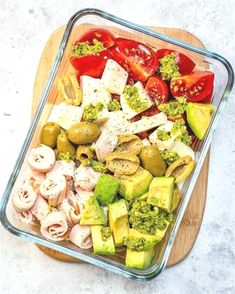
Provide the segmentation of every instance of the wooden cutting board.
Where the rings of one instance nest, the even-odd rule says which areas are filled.
[[[172,249],[170,257],[167,266],[171,266],[183,260],[190,252],[194,244],[198,234],[201,224],[205,207],[206,200],[209,162],[209,152],[208,152],[200,174],[187,208]],[[32,114],[34,114],[36,108],[52,66],[64,31],[65,27],[61,27],[50,36],[43,51],[38,67],[35,79],[33,96],[32,107]],[[198,47],[205,48],[202,42],[192,34],[182,29],[171,28],[151,27],[154,30]],[[37,244],[38,248],[51,257],[62,261],[75,262],[80,262],[82,261]]]

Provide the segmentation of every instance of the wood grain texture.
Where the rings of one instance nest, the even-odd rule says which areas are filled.
[[[168,261],[167,266],[171,266],[183,260],[190,252],[194,244],[198,234],[202,220],[206,202],[207,184],[209,164],[209,153],[208,153],[204,163],[200,174],[181,224]],[[34,113],[36,108],[52,66],[54,62],[55,58],[65,27],[63,26],[53,33],[50,37],[43,51],[38,67],[35,79],[32,106],[32,116]],[[164,28],[150,27],[154,30],[193,45],[203,48],[204,46],[201,41],[192,34],[182,29],[168,28]],[[74,258],[37,244],[38,248],[51,257],[62,261],[75,262],[82,262],[79,260]],[[63,67],[59,69],[60,73],[67,71],[69,67],[68,62],[63,62],[62,60]],[[57,95],[55,90],[50,99],[51,103],[57,101],[56,99]],[[69,40],[70,45],[74,42],[73,38]],[[83,29],[79,28],[79,34],[81,34],[84,28]],[[65,52],[65,57],[67,56],[67,52]]]

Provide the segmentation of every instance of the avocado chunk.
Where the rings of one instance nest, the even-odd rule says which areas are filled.
[[[169,211],[173,212],[178,206],[180,201],[181,196],[180,198],[180,191],[176,183],[174,186],[174,188],[172,197],[171,210]]]
[[[94,196],[90,196],[85,203],[84,209],[82,210],[80,222],[81,225],[101,225],[105,224],[106,221],[104,213],[97,200]]]
[[[190,127],[198,139],[202,140],[204,137],[208,128],[214,111],[214,107],[212,104],[198,103],[193,103],[189,102],[186,108],[187,121]]]
[[[134,174],[130,175],[122,176],[120,179],[120,187],[119,192],[123,197],[129,201],[133,199],[142,195],[147,192],[150,184],[153,178],[149,171],[141,167],[139,167],[137,171]]]
[[[157,229],[155,235],[156,240],[157,242],[155,243],[159,243],[164,237],[168,228],[170,223],[167,221],[165,221],[166,225],[166,226],[163,230]]]
[[[168,212],[170,212],[173,192],[174,186],[174,177],[154,177],[154,178],[150,185],[149,190],[147,201],[147,203],[148,203],[154,206],[157,206],[162,209]]]
[[[95,226],[91,226],[91,230],[93,246],[93,252],[97,254],[115,254],[115,248],[112,234],[106,234],[106,231],[111,229],[107,228],[109,227],[105,227],[100,225],[93,225]]]
[[[132,268],[143,269],[148,268],[151,264],[153,258],[155,254],[155,250],[153,246],[152,248],[149,249],[144,251],[136,251],[128,248],[127,247],[125,264],[127,268]]]
[[[123,199],[120,200],[108,205],[109,211],[109,221],[110,227],[114,237],[115,245],[118,246],[123,245],[124,241],[124,238],[126,238],[128,231],[129,226],[128,217],[128,212],[125,200]]]
[[[155,245],[158,241],[156,236],[154,235],[146,234],[142,233],[137,230],[132,228],[128,230],[128,234],[126,239],[125,244],[127,247],[128,248],[136,251],[140,251],[147,250],[155,246]]]
[[[107,174],[103,174],[100,176],[95,188],[94,195],[97,199],[100,204],[103,205],[107,205],[111,203],[112,203],[118,192],[119,188],[119,183],[118,179],[113,176]]]

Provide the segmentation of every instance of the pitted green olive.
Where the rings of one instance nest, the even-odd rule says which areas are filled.
[[[117,147],[116,150],[119,151],[128,151],[136,155],[137,155],[141,152],[143,144],[141,140],[138,136],[134,135],[120,135],[118,139]]]
[[[87,146],[81,145],[80,147],[79,145],[76,151],[76,157],[81,163],[93,158],[94,156],[94,151],[89,147],[91,146]]]
[[[65,153],[70,153],[71,155],[75,155],[75,148],[72,143],[68,140],[67,135],[64,133],[60,134],[59,134],[57,138],[57,151],[59,154],[62,153],[67,154]]]
[[[154,146],[148,145],[150,146],[144,146],[140,154],[140,158],[142,166],[146,169],[154,176],[162,176],[165,174],[166,168],[167,167],[165,162],[162,157],[160,151]]]
[[[180,191],[177,184],[175,184],[172,197],[171,210],[169,211],[173,212],[178,206],[180,201]]]
[[[83,144],[81,145],[92,143],[96,140],[97,140],[100,134],[100,133],[99,129],[95,123],[89,122],[82,122],[74,124],[71,128],[70,128],[67,130],[68,138],[72,143],[77,144]]]
[[[53,148],[56,146],[57,138],[60,133],[61,129],[59,125],[57,123],[53,122],[47,122],[43,127],[41,133],[40,141],[41,143],[50,147]]]
[[[185,156],[183,157],[182,157],[173,162],[167,169],[165,173],[166,178],[167,177],[172,176],[175,178],[175,183],[178,183],[186,179],[191,173],[194,168],[195,164],[195,163],[191,156]]]
[[[129,152],[123,151],[119,152],[118,150],[107,155],[105,159],[106,161],[106,167],[112,172],[119,175],[128,175],[132,174],[136,172],[140,164],[139,160],[137,156]]]

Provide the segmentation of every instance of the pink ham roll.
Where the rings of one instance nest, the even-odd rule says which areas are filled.
[[[46,177],[56,174],[64,175],[65,177],[70,178],[74,176],[75,166],[75,162],[71,160],[71,161],[68,162],[64,160],[59,160],[61,161],[56,161],[54,166],[50,171],[46,173]]]
[[[75,196],[71,196],[63,200],[59,209],[66,215],[67,221],[70,223],[68,224],[74,225],[80,222],[80,221],[82,206],[79,202],[77,197]]]
[[[29,184],[25,184],[13,194],[12,201],[14,208],[19,212],[28,211],[34,204],[36,200],[37,196],[37,194]]]
[[[59,211],[54,211],[49,214],[41,223],[41,228],[40,230],[42,235],[46,238],[55,241],[61,241],[65,239],[66,238],[66,234],[68,230],[68,226],[65,214],[63,212]]]
[[[90,167],[79,166],[75,171],[74,178],[74,185],[76,189],[76,187],[80,187],[83,189],[87,191],[92,191],[95,187],[100,175],[100,174],[96,172]]]
[[[49,205],[53,206],[57,206],[60,203],[66,198],[67,188],[67,183],[66,179],[63,175],[57,174],[48,177],[41,183],[40,188],[40,194],[45,198],[48,200]]]
[[[24,223],[28,224],[32,222],[33,220],[33,215],[30,210],[29,211],[25,211],[19,212],[15,211],[15,216],[19,223]]]
[[[33,171],[42,172],[46,172],[50,170],[54,166],[55,162],[55,155],[54,150],[49,147],[45,145],[42,144],[37,147],[32,149],[31,148],[28,158],[28,163],[31,168]]]
[[[41,221],[46,218],[46,217],[50,212],[50,208],[47,201],[41,196],[39,194],[33,206],[30,211],[39,221]]]
[[[83,249],[87,249],[92,247],[92,242],[90,226],[82,226],[78,224],[76,224],[72,229],[69,235],[69,237],[70,241],[79,247]]]
[[[33,190],[38,193],[39,193],[39,188],[42,182],[45,178],[45,173],[41,173],[41,172],[34,171],[30,169],[27,173],[26,182],[33,187]]]

